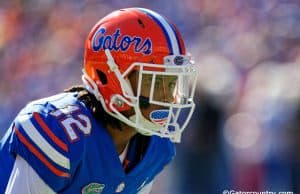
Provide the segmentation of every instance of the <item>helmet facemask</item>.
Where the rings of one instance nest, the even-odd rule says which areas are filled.
[[[181,136],[191,117],[195,107],[193,99],[195,90],[196,76],[196,72],[193,64],[187,56],[179,55],[172,55],[164,57],[164,64],[159,64],[141,63],[137,62],[130,65],[125,72],[121,73],[108,48],[105,52],[108,59],[107,63],[113,73],[114,72],[120,83],[122,90],[122,94],[116,94],[111,96],[109,104],[105,103],[105,99],[101,95],[95,82],[84,72],[83,76],[83,80],[87,89],[96,96],[97,99],[101,102],[104,109],[107,113],[134,128],[140,133],[144,135],[155,135],[169,138],[174,142],[180,142]],[[128,117],[122,112],[117,109],[125,104],[132,108],[134,114]]]

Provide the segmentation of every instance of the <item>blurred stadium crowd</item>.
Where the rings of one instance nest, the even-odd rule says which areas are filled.
[[[184,133],[183,142],[178,145],[177,157],[155,183],[152,194],[219,194],[225,189],[231,189],[249,191],[293,191],[300,194],[300,107],[300,0],[191,0],[132,1],[79,0],[69,1],[47,0],[9,0],[11,1],[0,1],[0,133],[1,137],[19,110],[29,101],[55,94],[72,85],[80,83],[84,43],[87,34],[96,21],[113,10],[126,7],[144,7],[152,9],[172,19],[182,33],[189,51],[193,56],[199,70],[198,86],[195,99],[198,106],[191,123]]]

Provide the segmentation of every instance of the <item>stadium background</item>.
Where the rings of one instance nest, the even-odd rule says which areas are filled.
[[[184,134],[183,142],[179,145],[176,160],[159,176],[154,185],[152,194],[219,194],[225,189],[232,189],[246,191],[292,191],[299,194],[300,186],[300,159],[299,154],[300,128],[300,4],[298,0],[172,0],[149,1],[87,0],[60,1],[55,0],[12,0],[0,2],[0,136],[8,128],[15,115],[28,101],[55,94],[72,85],[80,83],[84,41],[88,32],[97,20],[116,9],[127,7],[143,7],[153,9],[174,21],[184,37],[189,52],[193,55],[199,70],[198,86],[195,99],[198,106],[191,123]]]

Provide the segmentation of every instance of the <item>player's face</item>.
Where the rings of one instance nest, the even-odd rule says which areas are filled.
[[[145,74],[142,78],[142,82],[141,95],[145,97],[149,98],[151,94],[151,86],[153,87],[153,99],[155,101],[166,102],[170,103],[174,102],[175,98],[175,94],[176,92],[175,90],[177,82],[177,77],[175,76],[157,75],[154,79],[154,76],[149,74]],[[151,85],[153,84],[155,85],[153,86]]]
[[[142,97],[141,99],[140,97],[141,104],[140,108],[144,117],[148,119],[151,112],[158,109],[164,109],[164,107],[159,105],[149,104],[148,101],[151,97],[152,95],[152,100],[154,101],[161,102],[174,103],[176,99],[176,92],[177,78],[176,76],[164,75],[158,75],[154,76],[151,74],[143,74],[142,77],[141,85],[142,85],[140,93]],[[138,74],[136,71],[133,76],[135,78],[130,80],[135,94],[137,93],[136,89],[138,84]]]

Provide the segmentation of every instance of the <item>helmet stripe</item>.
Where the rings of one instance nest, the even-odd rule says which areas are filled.
[[[147,9],[141,8],[136,8],[139,10],[145,13],[151,17],[161,28],[164,33],[168,43],[168,47],[170,48],[170,55],[174,54],[175,55],[179,55],[181,51],[179,40],[176,33],[174,29],[166,19],[157,13],[153,11]]]
[[[183,51],[181,46],[179,45],[181,45],[179,41],[179,39],[176,32],[176,28],[172,25],[171,26],[173,31],[176,36],[177,43],[180,50],[180,54],[183,54]]]

